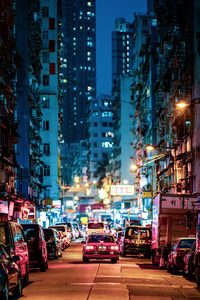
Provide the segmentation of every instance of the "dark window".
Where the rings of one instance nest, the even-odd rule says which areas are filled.
[[[49,16],[49,8],[47,7],[42,7],[42,17],[44,18],[48,18]]]
[[[43,75],[43,85],[45,86],[49,86],[49,75]]]
[[[47,155],[47,157],[50,153],[50,145],[51,144],[47,143],[43,145],[43,153]]]
[[[44,176],[50,176],[50,166],[46,165],[44,167]]]
[[[94,148],[97,148],[97,143],[96,142],[93,144]]]
[[[104,132],[102,132],[102,137],[106,137],[106,133]]]
[[[107,127],[107,122],[103,122],[102,125],[103,127]]]
[[[48,39],[48,31],[46,30],[45,29],[42,33],[43,40],[44,39]]]
[[[49,71],[50,75],[55,75],[55,63],[50,63],[49,66]]]
[[[49,120],[45,120],[47,121],[43,121],[43,130],[45,131],[49,131]]]
[[[98,125],[97,122],[94,122],[93,125],[95,127],[99,126]]]
[[[94,158],[97,158],[98,156],[98,154],[96,153],[94,153]]]
[[[49,18],[49,28],[50,30],[54,30],[55,28],[55,18]]]
[[[49,52],[45,51],[42,53],[42,62],[44,63],[48,63],[49,61]]]
[[[55,52],[55,40],[49,40],[49,52]]]
[[[147,27],[146,26],[148,25],[147,20],[148,19],[143,19],[143,26]]]

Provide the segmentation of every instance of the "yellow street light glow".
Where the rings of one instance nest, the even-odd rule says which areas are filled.
[[[147,145],[146,148],[147,151],[150,151],[155,150],[155,147],[151,145]]]
[[[189,104],[185,102],[177,102],[176,105],[178,108],[183,108],[188,107]]]
[[[138,166],[136,164],[132,164],[130,167],[131,171],[135,171],[138,170]]]

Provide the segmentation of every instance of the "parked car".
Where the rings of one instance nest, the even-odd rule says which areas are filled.
[[[167,270],[172,273],[175,273],[183,269],[184,265],[184,263],[183,259],[187,251],[190,250],[190,249],[192,245],[195,241],[197,239],[190,237],[182,237],[184,238],[179,238],[176,240],[174,245],[169,253],[168,257],[167,266]]]
[[[96,221],[92,222],[88,222],[88,224],[86,226],[86,236],[93,233],[105,233],[106,230],[104,222],[99,222]]]
[[[192,245],[190,249],[185,255],[183,259],[183,265],[184,263],[183,270],[184,275],[188,277],[189,278],[191,278],[195,271],[194,260],[195,251],[196,247],[196,240]]]
[[[91,234],[87,236],[86,243],[83,248],[83,262],[89,262],[90,259],[111,259],[111,262],[116,263],[117,263],[119,256],[119,246],[117,245],[113,235],[109,234],[100,234],[96,233],[98,234]]]
[[[13,256],[11,257],[4,246],[1,242],[0,247],[0,299],[4,300],[8,300],[9,296],[9,292],[12,292],[14,296],[18,297],[22,296],[22,285],[20,269],[16,263],[16,261],[20,260],[20,256]]]
[[[150,258],[151,256],[151,229],[147,227],[139,226],[135,225],[137,226],[129,226],[124,229],[124,233],[122,237],[121,235],[120,242],[120,255],[124,257],[128,254],[143,254],[145,258]]]
[[[66,225],[65,224],[62,224],[58,225],[51,226],[48,228],[52,228],[58,231],[62,232],[61,237],[63,239],[64,249],[65,249],[70,245],[71,241],[71,235],[68,230]]]
[[[62,257],[62,253],[61,242],[58,238],[57,235],[57,231],[54,229],[50,228],[42,230],[44,231],[45,238],[47,245],[47,249],[48,257],[50,257],[57,258]]]
[[[7,221],[8,222],[0,222],[0,243],[4,244],[10,256],[19,256],[20,259],[17,261],[17,265],[19,266],[21,274],[21,278],[24,282],[25,286],[29,281],[29,256],[28,247],[24,233],[22,226],[19,223]]]
[[[47,254],[47,250],[46,243],[43,230],[40,224],[22,224],[26,238],[28,242],[29,257],[30,263],[30,267],[35,268],[40,268],[40,272],[45,272],[48,267]]]

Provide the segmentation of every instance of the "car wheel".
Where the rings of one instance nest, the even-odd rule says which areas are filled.
[[[200,287],[200,267],[196,267],[195,273],[196,277],[196,282],[199,289]]]
[[[20,275],[19,275],[18,279],[18,283],[14,291],[13,290],[13,295],[16,297],[21,297],[22,296],[22,292],[23,288],[22,287],[22,283]]]
[[[27,264],[26,266],[26,274],[23,280],[23,282],[25,286],[29,284],[29,268]]]
[[[83,261],[84,263],[88,263],[89,261],[89,259],[84,256],[83,257]]]
[[[9,298],[8,283],[6,282],[3,289],[2,294],[2,300],[8,300]]]
[[[169,262],[167,262],[167,270],[170,274],[172,271],[172,270]]]
[[[43,262],[42,263],[40,266],[40,272],[45,272],[46,270],[46,264],[47,263]]]
[[[117,263],[118,259],[117,261],[117,258],[112,258],[111,261],[113,263]]]
[[[126,257],[126,252],[124,250],[119,254],[123,257]]]

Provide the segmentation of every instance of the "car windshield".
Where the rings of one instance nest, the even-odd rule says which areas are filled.
[[[181,240],[178,247],[179,249],[182,248],[191,248],[192,244],[194,243],[195,239],[183,239],[185,240]]]
[[[98,243],[102,241],[108,243],[112,243],[114,242],[114,238],[112,236],[104,235],[93,235],[89,236],[88,242],[91,243]]]
[[[126,233],[126,237],[130,238],[135,239],[139,238],[142,239],[150,238],[150,230],[146,228],[143,228],[135,227],[133,228],[128,228],[127,232]]]
[[[103,229],[104,227],[104,223],[88,223],[88,229]]]
[[[29,227],[23,226],[23,229],[27,239],[29,240],[31,239],[35,239],[33,240],[37,239],[38,235],[38,230],[34,227]]]
[[[63,226],[51,226],[51,228],[53,228],[57,230],[58,231],[66,232],[65,231],[65,227]]]

